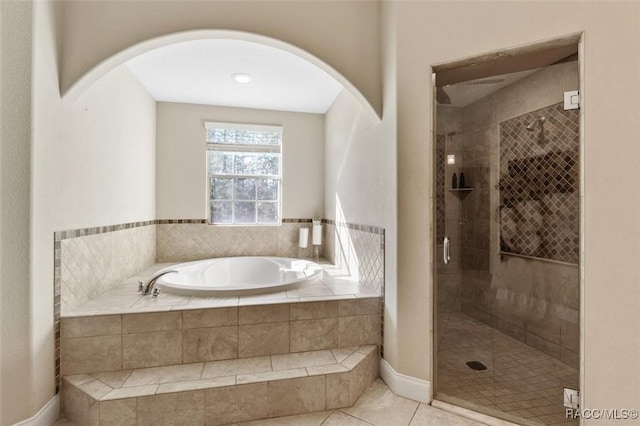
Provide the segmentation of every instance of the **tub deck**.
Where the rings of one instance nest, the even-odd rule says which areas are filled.
[[[326,261],[317,262],[324,268],[321,278],[312,283],[304,284],[294,289],[257,295],[237,296],[186,296],[174,294],[164,291],[156,299],[149,295],[144,297],[137,291],[138,281],[146,281],[158,271],[178,263],[158,263],[151,266],[99,296],[71,311],[62,310],[61,317],[70,317],[151,312],[159,312],[228,307],[248,306],[304,302],[339,300],[362,298],[382,297],[382,288],[376,289],[354,279],[338,268]]]

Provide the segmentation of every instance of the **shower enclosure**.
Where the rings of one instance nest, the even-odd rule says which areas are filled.
[[[509,73],[459,81],[438,87],[434,156],[435,186],[435,237],[436,264],[434,360],[435,399],[522,424],[578,424],[577,419],[567,418],[563,399],[579,388],[580,292],[579,266],[580,226],[580,176],[579,109],[565,109],[564,93],[579,89],[577,47],[575,43],[545,65]]]

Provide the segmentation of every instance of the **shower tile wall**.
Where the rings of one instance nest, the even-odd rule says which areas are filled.
[[[500,213],[501,251],[578,264],[579,251],[579,110],[564,110],[562,102],[548,107],[504,121],[500,123]],[[530,123],[537,123],[532,131],[525,130]],[[542,117],[546,118],[544,122],[537,121]]]
[[[472,317],[573,366],[578,364],[579,278],[578,266],[500,254],[500,143],[508,143],[500,140],[500,123],[513,119],[522,121],[536,115],[541,108],[552,108],[563,99],[563,91],[578,89],[577,62],[567,62],[542,69],[509,86],[462,109],[461,113],[463,117],[462,170],[465,174],[467,185],[474,188],[470,193],[460,196],[461,210],[460,226],[462,283],[462,311]],[[447,227],[449,223],[449,199],[447,199]],[[548,131],[553,127],[545,125]]]

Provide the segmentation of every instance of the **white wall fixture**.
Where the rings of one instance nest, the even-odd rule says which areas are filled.
[[[309,228],[303,227],[305,228],[300,228],[299,233],[299,247],[302,248],[307,248],[308,246],[309,232]]]
[[[322,243],[322,225],[320,220],[313,220],[313,222],[312,241],[313,245],[321,245]]]

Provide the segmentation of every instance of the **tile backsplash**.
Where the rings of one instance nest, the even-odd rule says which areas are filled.
[[[71,311],[108,290],[120,282],[156,262],[156,225],[147,225],[138,227],[65,239],[60,241],[60,257],[59,276],[61,312]]]
[[[299,249],[298,244],[299,229],[303,227],[311,227],[311,221],[305,222],[300,221],[294,222],[285,221],[279,226],[213,226],[203,223],[158,223],[157,228],[157,262],[179,262],[220,257],[253,255],[309,258],[313,256],[313,249],[311,245],[305,249]]]
[[[312,244],[303,249],[298,247],[299,230],[304,227],[311,228],[311,219],[283,219],[281,226],[250,226],[246,227],[212,226],[199,219],[191,219],[151,221],[120,225],[56,232],[54,237],[55,243],[55,280],[54,287],[56,320],[65,312],[73,310],[155,262],[181,262],[228,256],[272,256],[310,258],[314,256]],[[319,248],[319,255],[346,268],[347,272],[361,282],[378,290],[382,289],[384,277],[384,230],[378,227],[350,224],[336,224],[332,221],[323,220],[323,244]]]
[[[355,278],[361,283],[370,287],[380,294],[384,294],[384,229],[375,226],[357,225],[346,223],[339,223],[329,220],[324,220],[325,228],[325,257],[333,264],[342,269],[343,273]]]

